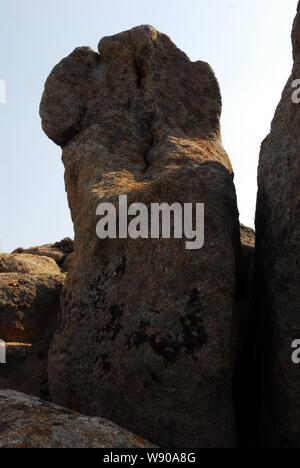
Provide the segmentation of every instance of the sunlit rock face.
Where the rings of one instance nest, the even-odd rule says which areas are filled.
[[[100,41],[98,54],[87,48],[79,48],[55,67],[47,81],[41,105],[42,128],[52,140],[63,148],[66,187],[75,231],[75,252],[64,293],[63,310],[49,357],[50,390],[53,401],[88,414],[105,417],[147,438],[162,447],[233,447],[236,443],[235,422],[232,397],[232,378],[235,361],[237,321],[235,299],[239,241],[238,213],[231,165],[220,139],[221,98],[218,83],[209,65],[201,61],[193,63],[164,35],[149,26],[142,26]],[[96,235],[96,207],[103,201],[117,204],[118,195],[128,195],[128,203],[141,202],[150,207],[150,203],[205,203],[205,244],[201,250],[186,250],[184,239],[115,239],[99,240]]]
[[[258,360],[261,366],[260,391],[262,400],[260,404],[261,411],[259,432],[263,446],[300,447],[300,380],[299,367],[292,362],[292,342],[300,337],[300,314],[299,310],[300,298],[300,160],[300,104],[296,104],[295,98],[299,97],[299,92],[293,87],[294,81],[300,78],[300,9],[298,5],[298,12],[295,20],[292,34],[294,63],[291,75],[284,90],[273,121],[270,133],[262,145],[259,164],[258,179],[258,195],[256,219],[257,233],[256,270],[256,285],[258,297],[258,320],[255,327],[260,330],[260,345]]]

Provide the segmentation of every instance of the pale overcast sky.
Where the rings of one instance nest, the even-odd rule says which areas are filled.
[[[214,69],[220,83],[223,99],[222,131],[223,143],[233,164],[241,219],[243,223],[253,226],[255,213],[257,164],[261,142],[269,132],[271,120],[292,66],[292,58],[290,37],[292,22],[296,12],[297,0],[88,0],[0,0],[1,11],[0,48],[0,80],[6,80],[7,102],[0,105],[0,154],[1,160],[0,183],[0,205],[1,213],[0,250],[8,252],[20,246],[26,247],[59,240],[64,237],[74,235],[64,188],[63,167],[61,160],[61,150],[45,137],[40,127],[39,104],[45,81],[53,66],[77,46],[88,45],[97,50],[97,44],[101,37],[114,34],[140,24],[150,24],[170,36],[177,46],[186,52],[192,60],[203,60],[209,62]]]

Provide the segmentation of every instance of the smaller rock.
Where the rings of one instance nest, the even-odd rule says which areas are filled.
[[[0,254],[0,273],[20,273],[33,275],[40,274],[60,274],[61,272],[56,262],[52,258],[40,256],[36,256],[27,254]]]
[[[53,275],[39,274],[41,275],[30,275],[18,273],[0,273],[0,337],[7,342],[12,342],[31,343],[40,341],[42,337],[54,332],[60,304],[60,297],[62,288],[65,280],[65,276],[61,274]]]
[[[12,391],[6,391],[0,390],[0,448],[155,448],[149,442],[103,419],[92,417],[87,417],[45,402],[36,398]]]
[[[51,258],[61,267],[63,264],[67,256],[74,251],[74,244],[71,238],[66,238],[61,241],[53,244],[47,244],[26,249],[20,248],[16,249],[13,253],[22,254],[22,255],[27,254],[38,256],[45,256]]]
[[[246,246],[253,249],[254,247],[255,249],[255,230],[242,224],[241,223],[240,230],[241,236],[241,240],[242,246]]]
[[[65,255],[68,255],[74,252],[74,244],[73,240],[69,238],[66,238],[56,243],[51,247],[61,250]]]
[[[241,258],[242,262],[241,263],[241,267],[240,282],[241,292],[244,297],[248,294],[249,282],[251,274],[252,267],[254,259],[255,247],[255,233],[254,229],[241,225],[240,233],[241,235],[241,239],[242,253]]]

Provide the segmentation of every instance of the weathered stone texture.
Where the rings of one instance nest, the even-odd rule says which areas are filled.
[[[236,445],[235,424],[232,397],[232,376],[235,363],[237,318],[235,297],[239,240],[238,214],[231,165],[220,140],[221,98],[218,83],[209,65],[203,62],[192,63],[167,37],[148,25],[100,40],[99,55],[88,48],[79,48],[55,67],[47,81],[41,105],[43,129],[51,139],[63,147],[66,186],[75,232],[75,254],[66,284],[62,315],[49,357],[50,394],[55,402],[85,413],[105,417],[144,436],[153,442],[168,447],[228,447]],[[143,240],[121,239],[101,241],[96,237],[96,208],[102,201],[116,203],[119,194],[128,194],[128,203],[141,202],[149,206],[153,202],[205,203],[205,247],[198,251],[186,251],[184,240]]]
[[[0,427],[0,448],[17,448],[21,449],[32,448],[121,448],[155,448],[145,440],[103,419],[87,417],[24,394],[12,391],[6,391],[0,390],[0,412],[1,416]]]

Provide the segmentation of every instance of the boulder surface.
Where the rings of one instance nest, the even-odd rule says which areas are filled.
[[[34,275],[44,274],[48,274],[59,275],[61,272],[56,262],[52,259],[45,256],[38,256],[26,254],[21,255],[19,254],[0,254],[0,273],[18,273]]]
[[[53,405],[34,397],[17,392],[0,390],[0,448],[121,448],[155,448],[143,439],[103,419],[83,416],[77,413]]]

